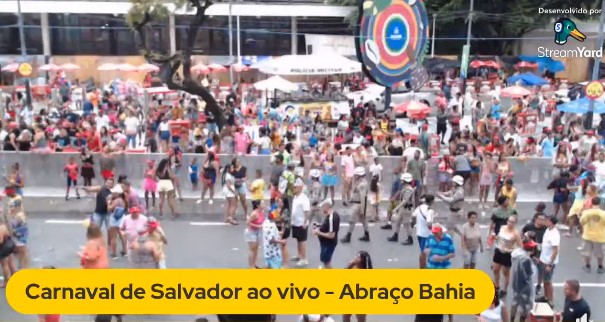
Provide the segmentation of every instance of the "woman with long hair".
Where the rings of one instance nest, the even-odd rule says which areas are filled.
[[[496,246],[493,258],[492,268],[494,275],[494,283],[497,290],[501,292],[498,295],[505,297],[510,281],[510,270],[512,266],[512,252],[516,249],[522,246],[522,240],[520,232],[516,229],[517,220],[517,216],[510,216],[507,220],[507,224],[501,227],[496,238]],[[501,274],[504,278],[504,281],[502,289],[500,282]]]
[[[0,288],[4,288],[8,282],[9,278],[17,272],[16,268],[14,264],[14,259],[13,255],[15,251],[16,246],[14,241],[11,235],[10,231],[6,225],[0,224],[0,268],[1,266],[4,282],[5,283],[0,284]]]
[[[247,171],[246,167],[242,164],[240,159],[236,157],[232,161],[232,174],[235,180],[234,185],[236,192],[236,197],[239,202],[244,210],[244,214],[248,214],[248,207],[246,197],[247,190],[246,185],[247,175]],[[237,208],[236,204],[236,208],[233,214],[235,218],[235,213]]]
[[[83,179],[83,186],[88,187],[92,186],[92,181],[95,177],[94,164],[94,159],[86,147],[82,147],[80,156],[81,166],[81,170],[80,174]]]
[[[265,219],[265,214],[266,208],[264,202],[265,201],[261,201],[257,208],[253,210],[251,214],[247,218],[247,226],[245,230],[245,240],[248,245],[249,251],[248,260],[249,268],[258,268],[256,264],[260,242],[262,237],[262,225]]]
[[[481,161],[479,177],[479,209],[488,208],[487,200],[488,198],[490,187],[493,183],[494,174],[496,165],[492,157],[492,153],[488,151],[484,151],[483,157]]]
[[[28,268],[29,264],[29,253],[27,245],[29,234],[29,228],[27,223],[26,216],[21,207],[16,207],[12,202],[9,206],[9,220],[11,228],[13,240],[15,245],[15,250],[14,252],[17,258],[19,265],[19,269],[23,269]]]
[[[239,224],[235,220],[235,214],[237,207],[237,198],[236,196],[237,192],[234,186],[235,179],[232,174],[232,163],[228,163],[223,169],[222,178],[223,193],[225,197],[226,201],[225,214],[225,222],[234,225]]]
[[[498,160],[496,164],[495,172],[497,176],[496,181],[494,185],[495,186],[494,197],[494,201],[496,201],[500,195],[503,186],[506,179],[510,177],[512,172],[511,171],[510,165],[504,153],[500,153],[498,156]]]
[[[121,184],[116,184],[111,190],[111,196],[107,199],[108,206],[107,206],[109,213],[109,228],[108,232],[109,236],[109,244],[111,251],[111,255],[112,259],[118,259],[117,250],[117,239],[120,239],[122,246],[121,256],[125,256],[127,253],[127,247],[126,238],[120,233],[120,229],[127,208],[128,210],[127,198],[124,193],[123,188]]]
[[[572,160],[569,149],[566,143],[560,142],[557,147],[554,156],[553,154],[552,164],[554,168],[553,175],[558,177],[563,172],[568,171],[572,163]]]
[[[348,264],[347,269],[373,269],[373,266],[371,258],[368,252],[364,251],[359,251],[354,259]],[[355,314],[357,322],[365,322],[367,315],[365,314]],[[343,317],[343,322],[350,322],[352,319],[352,314],[344,314]]]
[[[326,156],[326,160],[323,163],[324,170],[323,168],[322,185],[324,188],[324,199],[328,197],[328,191],[331,199],[334,200],[335,194],[335,187],[338,183],[338,177],[337,173],[338,167],[336,163],[334,158],[334,154],[331,153]]]
[[[202,166],[201,176],[202,186],[200,204],[204,198],[207,191],[209,191],[209,205],[212,205],[215,191],[214,190],[215,185],[217,176],[220,171],[220,165],[214,152],[208,151],[207,157]]]
[[[80,252],[77,253],[80,258],[82,268],[87,269],[104,269],[109,268],[109,261],[107,251],[107,246],[101,228],[92,223],[88,225],[86,235],[87,242]]]
[[[161,160],[156,168],[156,176],[158,180],[159,208],[159,217],[163,216],[164,205],[167,199],[171,213],[172,217],[177,217],[175,210],[175,187],[173,181],[173,179],[175,176],[171,169],[171,165],[170,158],[166,158]]]

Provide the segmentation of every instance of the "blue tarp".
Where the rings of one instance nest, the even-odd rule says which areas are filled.
[[[538,68],[540,72],[548,71],[554,73],[564,71],[565,67],[563,63],[559,61],[553,59],[549,57],[530,56],[522,55],[518,57],[523,61],[534,63],[538,64]]]
[[[588,112],[589,106],[591,100],[587,98],[583,98],[571,101],[567,103],[557,106],[557,110],[567,113],[578,114],[583,114]],[[599,114],[605,113],[605,103],[601,102],[602,101],[595,100],[594,105],[594,113]]]
[[[522,81],[524,85],[532,86],[548,84],[549,82],[546,80],[532,73],[522,73],[508,78],[507,81],[508,84],[514,84],[519,81]]]

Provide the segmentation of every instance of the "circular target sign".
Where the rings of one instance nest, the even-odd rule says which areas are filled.
[[[423,1],[399,0],[364,0],[361,5],[357,40],[356,46],[359,59],[362,63],[365,74],[375,82],[387,87],[391,87],[395,84],[410,79],[413,67],[424,55],[429,38],[428,17]]]
[[[590,99],[597,99],[602,96],[604,92],[604,88],[600,81],[594,81],[589,83],[586,87],[585,92],[586,96]]]

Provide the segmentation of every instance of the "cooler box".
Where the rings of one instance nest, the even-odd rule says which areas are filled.
[[[555,313],[552,309],[549,304],[545,303],[535,303],[532,311],[530,312],[529,319],[530,322],[554,322],[555,318]]]

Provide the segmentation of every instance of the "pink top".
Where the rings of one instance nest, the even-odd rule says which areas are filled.
[[[258,225],[262,225],[265,219],[265,216],[263,212],[255,211],[255,213],[257,216],[257,218],[251,222],[251,224]],[[258,230],[262,228],[253,227],[249,226],[248,228],[252,230]]]
[[[139,231],[145,230],[147,224],[148,218],[143,215],[139,215],[135,220],[132,215],[128,215],[124,217],[121,229],[124,233],[129,245],[137,239]]]
[[[238,154],[246,154],[247,150],[248,142],[248,137],[246,133],[240,132],[236,132],[234,136],[235,153]]]

